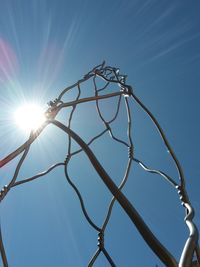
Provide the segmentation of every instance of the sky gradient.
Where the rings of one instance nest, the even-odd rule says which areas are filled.
[[[200,63],[200,4],[199,0],[187,1],[148,0],[116,1],[42,1],[8,0],[1,1],[0,18],[0,132],[1,139],[0,156],[1,160],[25,141],[29,136],[16,127],[13,118],[14,111],[26,101],[36,101],[45,108],[47,102],[56,98],[63,89],[80,79],[94,67],[105,60],[108,65],[120,68],[122,74],[128,74],[127,83],[132,85],[134,92],[157,118],[166,134],[184,170],[189,197],[196,211],[195,222],[200,229],[200,214],[199,177],[200,173],[199,154],[200,149],[199,138],[200,134],[199,119],[200,81],[199,77]],[[88,224],[82,214],[77,196],[67,182],[64,176],[63,168],[58,168],[50,174],[38,180],[13,188],[1,203],[1,220],[2,232],[8,259],[9,267],[82,267],[86,266],[97,247],[97,234]],[[161,241],[178,260],[189,232],[184,223],[184,211],[180,204],[176,191],[158,176],[147,174],[134,163],[128,182],[123,191]],[[116,202],[105,236],[106,247],[118,267],[141,266],[164,266],[147,246],[121,208]],[[132,133],[135,150],[135,157],[141,159],[149,166],[166,172],[178,181],[176,170],[159,136],[148,117],[134,102],[130,101],[133,122]],[[111,196],[86,158],[83,153],[74,158],[69,167],[70,174],[83,195],[88,212],[97,224],[101,224],[107,209]],[[52,164],[65,160],[67,149],[67,137],[59,130],[52,126],[48,126],[39,138],[31,147],[29,155],[20,172],[18,180],[31,176],[48,168]],[[91,146],[97,157],[117,184],[123,176],[127,158],[127,150],[111,141],[108,134],[100,141]],[[102,123],[98,119],[92,105],[82,105],[74,115],[72,127],[85,141],[89,141],[93,135],[102,129]],[[19,157],[0,170],[0,184],[2,188],[11,178]],[[125,136],[127,126],[124,106],[114,129],[117,136]],[[102,106],[107,117],[113,110],[116,103],[110,101]],[[110,266],[101,254],[94,267]],[[91,84],[86,84],[82,89],[83,97],[91,94]],[[65,121],[68,115],[67,111],[59,115],[58,119]],[[73,92],[65,97],[65,101],[70,101],[74,96]]]

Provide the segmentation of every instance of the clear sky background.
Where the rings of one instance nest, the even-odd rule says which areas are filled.
[[[92,68],[105,60],[108,65],[119,67],[128,77],[127,83],[132,85],[135,93],[150,109],[161,124],[172,146],[184,169],[188,193],[196,212],[195,222],[200,229],[200,206],[199,185],[200,165],[199,156],[200,146],[199,142],[200,130],[199,124],[200,74],[200,4],[198,0],[189,1],[183,0],[170,1],[164,0],[102,1],[46,1],[0,0],[0,135],[1,139],[0,154],[1,159],[25,141],[29,136],[16,127],[13,118],[14,111],[25,101],[35,100],[44,107],[49,100],[54,100],[62,89],[78,80]],[[1,222],[4,241],[10,267],[79,267],[86,266],[97,247],[97,234],[88,224],[82,214],[77,197],[66,181],[62,168],[57,169],[47,176],[35,181],[13,188],[1,204]],[[134,164],[128,181],[123,191],[141,214],[152,230],[175,256],[178,260],[189,232],[184,223],[184,211],[180,204],[176,191],[159,177],[146,173]],[[106,247],[118,267],[164,265],[147,246],[121,208],[116,203],[105,237]],[[178,182],[175,167],[147,116],[130,100],[133,117],[133,139],[135,147],[135,156],[150,166],[167,172]],[[111,196],[83,154],[74,158],[70,166],[70,174],[83,195],[88,212],[97,224],[101,225]],[[30,153],[19,175],[19,180],[44,170],[53,164],[64,160],[67,148],[67,137],[54,127],[49,126],[31,148]],[[107,135],[102,141],[91,147],[116,183],[122,178],[127,158],[127,150],[110,142]],[[84,105],[75,115],[72,127],[87,141],[100,129],[100,124],[90,106]],[[0,170],[0,182],[1,188],[10,181],[19,157]],[[123,110],[115,128],[116,135],[125,135],[125,114]],[[110,266],[101,255],[96,262],[95,267]],[[113,103],[105,107],[106,113],[113,112]],[[87,85],[83,90],[87,95]]]

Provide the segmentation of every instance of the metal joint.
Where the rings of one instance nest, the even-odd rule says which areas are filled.
[[[1,189],[0,194],[0,202],[3,200],[9,190],[7,185],[6,185]]]
[[[187,196],[183,187],[179,185],[177,186],[176,187],[177,191],[178,190],[179,197],[181,201],[181,203],[184,207],[186,202],[187,204]]]
[[[129,159],[133,159],[133,146],[129,146],[131,147],[128,147],[128,157]]]
[[[108,122],[105,122],[105,126],[110,132],[111,130],[111,128]]]
[[[98,243],[97,244],[100,250],[103,250],[104,248],[104,233],[102,232],[101,231],[98,235]]]
[[[66,159],[65,159],[64,163],[66,166],[69,162],[71,158],[71,155],[67,155]]]
[[[131,86],[129,85],[124,85],[120,84],[121,89],[119,90],[125,95],[123,96],[128,97],[132,95],[133,91]]]

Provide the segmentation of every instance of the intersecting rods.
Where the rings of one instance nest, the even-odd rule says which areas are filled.
[[[104,246],[104,233],[111,215],[113,205],[116,199],[114,196],[109,205],[102,227],[99,227],[92,221],[87,212],[81,195],[78,189],[72,181],[69,176],[67,169],[68,164],[72,156],[81,152],[82,148],[73,152],[71,150],[71,135],[68,135],[68,153],[64,163],[58,163],[52,166],[46,171],[27,179],[16,182],[17,177],[22,164],[25,159],[31,144],[48,124],[50,120],[54,119],[57,114],[62,108],[72,106],[72,110],[68,120],[68,127],[70,130],[73,115],[78,104],[91,101],[96,101],[96,106],[98,114],[105,127],[103,131],[91,139],[88,146],[108,131],[112,139],[119,143],[129,148],[129,157],[126,170],[122,181],[117,190],[121,190],[127,181],[131,167],[132,160],[140,165],[145,171],[157,174],[163,177],[172,185],[176,188],[182,189],[181,194],[184,195],[184,201],[183,203],[187,212],[187,221],[191,222],[192,215],[190,215],[191,206],[188,199],[185,189],[185,181],[181,167],[162,130],[158,122],[152,114],[132,92],[128,91],[129,96],[132,96],[134,99],[150,117],[156,126],[164,142],[174,161],[178,171],[181,184],[180,186],[169,176],[161,171],[148,168],[144,163],[134,157],[133,144],[131,137],[131,120],[130,109],[127,98],[124,98],[127,112],[128,124],[127,135],[128,139],[128,143],[114,136],[113,132],[110,125],[117,118],[119,111],[121,102],[121,98],[124,93],[123,91],[103,95],[99,95],[99,92],[105,90],[110,83],[117,83],[122,89],[126,89],[125,80],[125,76],[118,75],[115,68],[108,67],[104,68],[104,63],[95,68],[75,84],[63,90],[56,101],[60,105],[55,105],[51,110],[49,120],[35,133],[31,133],[30,138],[22,146],[2,160],[0,162],[0,167],[5,165],[23,151],[24,152],[17,166],[12,180],[6,188],[7,193],[11,188],[24,183],[29,182],[47,174],[55,168],[62,165],[64,166],[66,179],[75,191],[79,199],[84,216],[94,229],[99,232],[99,238],[98,249],[92,258],[88,266],[92,266],[101,252],[104,254],[111,266],[116,266]],[[111,97],[115,97],[119,96],[116,113],[110,121],[105,120],[101,112],[99,104],[99,100]],[[79,84],[91,78],[93,79],[95,93],[94,97],[80,99],[81,92]],[[78,94],[75,100],[64,104],[61,99],[64,94],[74,87],[78,87]],[[185,249],[186,253],[182,255],[182,259],[186,258],[185,254],[191,259],[195,246],[197,255],[199,257],[196,241],[193,245],[189,244]],[[9,266],[8,265],[2,239],[2,235],[0,235],[0,248],[3,262],[5,267]],[[106,83],[102,88],[98,89],[96,82],[96,77],[101,77]],[[109,75],[114,74],[111,79]],[[189,238],[187,243],[191,243]],[[174,261],[173,266],[177,266]],[[183,267],[187,265],[179,265]]]

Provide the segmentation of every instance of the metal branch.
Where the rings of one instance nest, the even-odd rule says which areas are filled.
[[[192,207],[188,203],[184,203],[185,208],[187,209],[188,213],[185,218],[185,221],[189,229],[190,233],[188,238],[186,242],[183,250],[181,256],[179,263],[179,267],[188,267],[192,263],[192,259],[196,246],[197,248],[198,238],[198,232],[197,228],[193,222],[192,221],[192,220],[194,216],[194,211]]]
[[[73,107],[72,105],[72,110],[71,110],[68,122],[68,126],[70,129],[71,125],[71,124],[74,112],[75,112],[77,105],[76,103]],[[71,138],[72,137],[68,136],[68,154],[70,154],[71,150]],[[80,85],[79,83],[77,86],[78,90],[78,94],[76,98],[76,100],[77,102],[81,94]]]
[[[109,129],[104,129],[103,131],[91,139],[87,144],[89,146],[96,140],[105,134],[108,130]],[[83,151],[82,148],[80,149],[75,151],[71,153],[71,156],[73,156]]]
[[[47,126],[46,121],[41,128],[30,136],[28,140],[22,145],[14,151],[4,158],[5,159],[0,160],[0,168],[2,167],[11,161],[20,154],[35,141],[35,140],[41,133],[46,126],[46,124]]]
[[[107,213],[104,221],[102,227],[102,232],[104,232],[110,219],[112,211],[113,206],[116,200],[116,199],[117,198],[113,197],[109,205]],[[118,188],[120,192],[126,183],[128,178],[128,177],[131,167],[132,160],[130,159],[129,159],[126,169],[126,170],[123,180],[121,182],[120,186]]]
[[[8,267],[8,263],[5,250],[3,242],[2,234],[1,229],[1,224],[0,226],[0,251],[2,259],[3,265],[4,267]]]
[[[122,94],[122,92],[114,92],[109,94],[96,96],[84,98],[78,100],[72,101],[65,103],[60,104],[59,106],[59,110],[65,107],[68,107],[76,105],[82,103],[89,102],[99,99],[103,99],[110,98],[118,96]]]
[[[133,158],[133,162],[134,161],[140,165],[144,170],[151,173],[160,175],[161,176],[166,180],[174,187],[178,186],[179,185],[175,182],[174,181],[170,176],[159,170],[153,169],[151,169],[144,164],[144,163],[139,160],[135,158]]]
[[[26,179],[24,179],[16,182],[11,186],[13,187],[29,182],[30,182],[43,176],[44,176],[50,172],[54,169],[59,166],[62,166],[66,164],[64,163],[58,163],[53,165],[49,168],[49,169],[43,172],[39,173],[38,174]]]
[[[153,122],[157,129],[174,162],[178,172],[180,182],[180,186],[175,186],[180,189],[181,195],[181,200],[186,210],[186,218],[185,220],[188,227],[190,231],[190,235],[185,244],[179,264],[180,267],[189,267],[189,264],[191,264],[194,251],[198,252],[197,253],[198,258],[199,258],[198,247],[198,231],[195,224],[192,221],[194,214],[193,209],[191,205],[186,191],[185,184],[185,180],[182,168],[178,160],[167,139],[160,125],[157,120],[154,116],[149,110],[132,91],[131,95],[133,98],[139,105],[147,114]]]
[[[63,90],[55,101],[49,101],[49,107],[45,113],[47,119],[43,124],[36,132],[32,132],[28,140],[14,151],[0,161],[0,168],[8,163],[23,152],[15,170],[13,177],[8,185],[3,187],[0,193],[0,200],[1,202],[11,188],[34,180],[45,175],[58,166],[64,165],[66,179],[75,191],[79,199],[83,213],[88,222],[95,230],[99,232],[99,238],[98,249],[91,260],[88,266],[92,267],[101,252],[102,252],[112,267],[116,266],[104,246],[104,233],[111,216],[112,208],[116,199],[135,225],[146,242],[153,251],[167,267],[190,267],[194,253],[196,253],[198,263],[200,264],[200,253],[198,243],[198,230],[193,221],[194,211],[189,201],[185,186],[185,180],[182,168],[163,131],[157,120],[149,110],[132,91],[132,87],[126,84],[126,75],[119,74],[119,69],[109,66],[105,66],[105,61],[101,64],[96,66],[81,79],[77,82]],[[133,161],[139,164],[146,172],[157,174],[161,176],[170,183],[173,187],[177,188],[182,204],[186,211],[185,221],[189,229],[189,236],[185,244],[179,263],[173,257],[154,235],[145,223],[137,211],[121,191],[128,178]],[[132,97],[135,101],[147,114],[153,122],[174,162],[177,169],[180,182],[180,185],[174,181],[171,177],[159,170],[151,169],[139,160],[134,158],[134,148],[131,135],[132,126],[130,109],[127,97]],[[84,151],[107,188],[112,194],[112,198],[110,203],[103,223],[101,228],[96,225],[89,216],[84,205],[83,199],[80,192],[70,178],[68,174],[67,166],[70,158],[83,151]],[[42,132],[48,124],[53,124],[64,131],[68,134],[68,156],[65,163],[58,163],[52,166],[47,170],[30,178],[16,182],[20,169],[27,155],[31,145]],[[111,138],[115,141],[124,145],[129,148],[128,155],[128,161],[124,176],[119,187],[117,187],[95,156],[89,146],[96,140],[102,137],[108,131]],[[96,102],[97,113],[105,126],[104,130],[95,136],[86,144],[75,132],[71,130],[71,124],[73,116],[77,106],[82,103],[92,102]],[[127,113],[128,124],[127,131],[128,143],[114,136],[111,124],[117,119],[120,109],[122,96],[124,96]],[[99,101],[113,97],[119,97],[115,113],[109,121],[105,120],[99,106]],[[93,80],[95,95],[80,99],[81,91],[80,85],[92,78]],[[68,127],[55,120],[56,116],[63,108],[72,107],[68,121]],[[78,88],[78,94],[75,100],[65,103],[61,100],[66,93],[74,88]],[[2,238],[1,229],[0,230],[0,250],[4,267],[8,267],[5,251]],[[109,93],[99,96],[99,92],[107,89],[111,83],[119,86],[120,90],[113,93]],[[71,139],[73,139],[81,146],[78,150],[71,152]],[[96,81],[97,76],[105,81],[104,87],[98,89]]]
[[[95,75],[93,74],[88,75],[86,78],[86,76],[82,79],[78,81],[72,85],[64,89],[58,97],[58,98],[56,99],[61,100],[64,95],[65,94],[70,90],[74,88],[80,84],[88,80]]]
[[[18,176],[18,174],[23,163],[28,153],[30,146],[31,145],[27,146],[25,150],[24,151],[24,152],[18,164],[17,165],[17,166],[14,173],[13,177],[8,186],[8,190],[12,187],[16,180]]]
[[[182,186],[185,187],[185,181],[183,171],[181,166],[176,156],[167,139],[165,135],[163,130],[155,117],[149,110],[140,100],[133,92],[132,94],[131,94],[133,98],[139,105],[148,115],[153,122],[157,129],[164,143],[167,148],[168,151],[171,155],[175,163],[175,165],[177,169],[179,176],[180,181]]]
[[[101,252],[102,251],[98,248],[93,256],[90,261],[88,265],[88,267],[92,267],[95,262],[100,254]]]
[[[105,248],[103,248],[102,251],[109,263],[110,263],[111,267],[116,267],[115,263],[114,262]]]
[[[48,121],[46,121],[37,131],[32,134],[31,138],[30,138],[22,145],[13,152],[11,153],[7,156],[4,159],[0,160],[0,168],[7,164],[8,163],[20,154],[25,150],[27,146],[31,145],[35,140],[41,133],[47,125],[48,123]],[[96,100],[96,98],[94,97],[87,97],[89,98],[84,98],[76,101],[72,101],[67,103],[62,103],[51,112],[49,114],[49,119],[54,119],[60,110],[65,107],[68,107],[82,103],[88,102]],[[98,99],[103,99],[111,97],[120,96],[118,95],[122,94],[121,92],[117,92],[115,93],[114,93],[106,95],[98,96]]]
[[[124,186],[126,183],[127,182],[131,167],[133,150],[133,144],[131,134],[131,126],[132,126],[130,110],[129,105],[127,99],[125,99],[126,108],[127,112],[128,125],[127,134],[129,141],[129,150],[132,152],[130,156],[129,154],[129,159],[127,165],[123,180],[122,179],[120,186],[117,188],[121,191]],[[113,197],[109,205],[106,217],[105,218],[104,222],[102,226],[102,232],[104,232],[110,219],[112,211],[112,209],[116,199]]]
[[[55,120],[51,120],[50,123],[53,124],[64,131],[72,137],[82,148],[86,154],[97,172],[106,186],[119,203],[131,220],[133,222],[144,239],[149,246],[160,259],[164,263],[168,266],[173,267],[177,267],[177,263],[173,256],[168,251],[160,242],[154,235],[145,223],[139,214],[129,201],[125,196],[117,187],[95,156],[92,151],[87,145],[77,134],[67,127],[61,123]]]
[[[87,212],[85,207],[83,199],[78,189],[72,181],[69,176],[68,172],[67,167],[69,161],[69,157],[66,161],[64,171],[65,171],[65,175],[68,182],[74,190],[76,193],[79,199],[81,206],[82,211],[89,224],[97,231],[100,232],[101,230],[90,218],[90,217]]]

